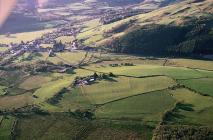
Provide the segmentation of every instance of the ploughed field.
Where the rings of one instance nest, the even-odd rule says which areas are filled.
[[[1,69],[0,74],[0,114],[0,139],[30,139],[34,138],[45,139],[86,139],[90,140],[97,139],[152,139],[153,135],[156,139],[161,130],[166,132],[163,128],[159,130],[159,124],[167,127],[176,126],[181,130],[182,126],[191,126],[196,128],[201,126],[205,126],[207,131],[212,132],[211,127],[213,124],[212,118],[213,114],[213,91],[212,87],[213,81],[212,61],[183,59],[150,58],[126,55],[88,53],[84,62],[85,64],[68,72],[62,72],[52,71],[32,73],[22,70],[29,65],[40,65],[36,61],[46,60],[55,65],[74,63],[78,65],[87,52],[79,51],[75,52],[65,52],[57,54],[58,57],[48,57],[47,53],[33,54],[26,54],[13,62],[22,68],[22,69]],[[98,78],[84,84],[86,78],[94,76],[95,72]],[[79,78],[81,82],[73,84]]]

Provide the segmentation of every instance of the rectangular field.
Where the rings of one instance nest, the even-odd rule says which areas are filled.
[[[8,116],[4,117],[3,118],[3,119],[1,123],[0,124],[0,139],[3,140],[11,140],[12,137],[11,136],[12,127],[15,120],[15,118]]]
[[[202,78],[200,79],[195,79],[183,80],[179,80],[179,82],[187,87],[188,87],[205,95],[208,95],[213,97],[213,78]]]
[[[102,104],[123,98],[127,98],[126,97],[144,93],[167,88],[176,84],[173,80],[167,77],[161,76],[156,76],[158,77],[141,78],[137,78],[121,77],[111,80],[100,81],[99,83],[91,85],[80,87],[81,91],[81,94],[85,95],[93,104]]]
[[[163,90],[165,91],[161,91],[153,92],[148,94],[144,94],[128,98],[114,102],[104,105],[97,109],[96,114],[98,118],[117,119],[125,120],[126,119],[135,119],[142,120],[145,122],[151,122],[155,124],[161,121],[163,115],[165,111],[171,109],[174,105],[176,101],[169,94],[167,90]]]

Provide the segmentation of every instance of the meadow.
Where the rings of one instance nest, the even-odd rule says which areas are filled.
[[[169,118],[168,119],[169,123],[173,124],[192,125],[199,125],[212,126],[213,122],[212,120],[213,106],[213,101],[212,97],[204,96],[201,95],[193,92],[186,89],[176,89],[178,90],[171,91],[171,93],[176,100],[181,103],[180,105],[176,106],[176,108]]]
[[[174,106],[175,102],[175,98],[174,100],[169,94],[167,90],[163,91],[158,91],[140,95],[132,97],[129,97],[125,99],[118,100],[118,101],[106,104],[98,108],[96,111],[97,118],[119,119],[121,120],[128,119],[132,119],[141,120],[144,122],[156,124],[160,122],[165,111],[170,109]]]
[[[28,42],[26,41],[31,41],[42,36],[43,34],[48,33],[54,31],[54,29],[47,29],[43,30],[30,32],[27,32],[12,34],[8,37],[7,37],[4,35],[0,35],[0,41],[1,39],[0,43],[5,44],[10,44],[11,42],[14,43],[21,43],[21,41]]]
[[[130,129],[126,128],[124,129],[114,128],[110,126],[106,125],[100,125],[99,123],[95,122],[88,121],[76,119],[68,115],[64,114],[52,114],[54,115],[38,116],[40,115],[32,116],[28,117],[21,120],[18,124],[18,130],[20,130],[17,136],[16,135],[16,139],[21,140],[26,140],[34,138],[38,138],[42,140],[61,139],[65,140],[76,139],[94,140],[95,139],[113,139],[117,138],[126,139],[132,138],[136,139],[140,139],[142,138],[140,134],[138,134]],[[148,130],[143,129],[144,133],[146,131],[150,133],[150,132],[149,128]],[[147,138],[148,136],[144,134]]]
[[[176,84],[172,79],[166,77],[160,76],[156,77],[144,78],[131,78],[121,77],[98,82],[97,84],[80,87],[81,91],[81,94],[85,95],[93,104],[103,104],[114,101],[131,96],[132,96],[153,91],[165,89]],[[158,82],[161,81],[160,83]]]
[[[0,52],[3,52],[8,50],[8,47],[1,47],[0,45]]]
[[[188,87],[204,95],[213,96],[213,86],[212,88],[213,79],[211,78],[201,78],[199,79],[194,79],[184,80],[180,80],[179,82],[187,87]]]
[[[12,138],[11,133],[13,124],[15,120],[15,118],[10,116],[8,116],[4,117],[0,116],[0,123],[1,121],[0,126],[0,139],[3,140],[10,140]]]

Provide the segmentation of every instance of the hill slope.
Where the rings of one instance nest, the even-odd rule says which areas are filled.
[[[211,45],[213,42],[213,34],[212,30],[213,26],[213,15],[212,17],[213,9],[213,2],[210,0],[204,0],[200,1],[194,0],[180,2],[158,9],[148,13],[142,14],[128,18],[106,25],[99,25],[91,33],[91,30],[84,34],[89,34],[89,42],[86,38],[86,44],[92,44],[97,42],[95,45],[104,46],[115,52],[133,53],[137,53],[151,55],[178,55],[188,55],[209,54],[213,54],[213,49]]]

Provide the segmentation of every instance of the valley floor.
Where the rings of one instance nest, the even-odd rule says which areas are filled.
[[[187,134],[192,129],[196,132],[208,133],[205,138],[212,137],[212,133],[213,96],[212,92],[213,74],[213,61],[183,59],[153,58],[127,55],[105,54],[101,54],[90,52],[93,57],[90,61],[85,61],[86,65],[75,69],[71,72],[66,73],[50,72],[43,72],[35,73],[30,75],[21,69],[7,71],[2,69],[0,73],[1,77],[1,92],[0,103],[1,117],[0,138],[5,139],[9,139],[12,137],[16,139],[50,139],[54,138],[63,139],[118,139],[153,139],[160,139],[170,126],[175,130],[170,132],[175,134],[176,127],[181,131],[185,131],[179,136],[183,138],[186,134],[189,138],[196,136]],[[35,56],[29,61],[23,57],[17,61],[20,66],[28,65],[32,63],[36,60],[43,59],[45,52]],[[98,76],[96,80],[90,83],[73,85],[77,76],[83,80],[94,75],[95,72]],[[67,62],[75,58],[78,63],[77,57],[71,53],[66,58],[66,52],[60,54]],[[52,57],[49,61],[53,63],[63,61]],[[82,56],[78,55],[81,61]],[[80,51],[79,54],[84,52]]]

